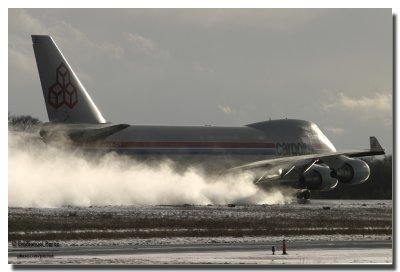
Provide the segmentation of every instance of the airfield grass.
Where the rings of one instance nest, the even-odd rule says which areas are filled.
[[[392,208],[385,205],[346,207],[337,206],[332,208],[314,207],[303,205],[294,206],[275,205],[237,206],[232,207],[224,206],[203,206],[179,205],[175,206],[128,207],[130,206],[114,207],[69,207],[50,209],[39,209],[9,208],[8,224],[9,231],[8,236],[9,241],[22,240],[60,240],[83,239],[161,238],[174,237],[219,237],[268,236],[319,235],[341,234],[345,235],[392,235]]]

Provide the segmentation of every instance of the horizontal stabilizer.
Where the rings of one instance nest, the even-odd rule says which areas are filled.
[[[102,140],[109,136],[118,132],[130,126],[126,124],[118,124],[120,125],[115,125],[103,128],[97,129],[95,129],[83,130],[69,133],[68,136],[72,141],[79,142],[93,142]]]
[[[103,140],[109,136],[121,131],[130,126],[126,124],[120,124],[116,125],[106,126],[98,125],[100,126],[76,125],[78,126],[53,123],[47,123],[41,127],[40,135],[45,142],[63,140],[68,139],[76,143],[83,143],[94,142]]]

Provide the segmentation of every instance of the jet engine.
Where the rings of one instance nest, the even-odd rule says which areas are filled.
[[[360,184],[364,182],[368,179],[370,174],[370,170],[368,164],[363,161],[358,159],[354,159],[344,156],[338,156],[330,167],[333,169],[332,176],[338,179],[338,181],[345,184],[349,184],[353,185],[356,184]]]
[[[338,183],[337,179],[331,175],[332,171],[328,166],[324,166],[315,164],[305,173],[301,176],[300,180],[300,184],[304,187],[310,190],[318,190],[327,191],[332,189],[335,188]]]

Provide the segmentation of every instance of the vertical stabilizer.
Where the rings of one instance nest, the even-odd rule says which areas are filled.
[[[94,124],[101,123],[105,123],[106,121],[96,106],[72,69],[51,37],[44,35],[32,35],[33,46],[38,69],[49,120],[52,122],[75,123],[89,123]]]

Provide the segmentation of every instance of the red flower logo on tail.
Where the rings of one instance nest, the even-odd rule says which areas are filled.
[[[77,91],[75,85],[71,82],[70,73],[67,68],[65,64],[62,63],[56,70],[56,82],[49,88],[48,95],[48,103],[53,107],[57,109],[64,104],[72,109],[76,105],[78,101],[77,96]]]

